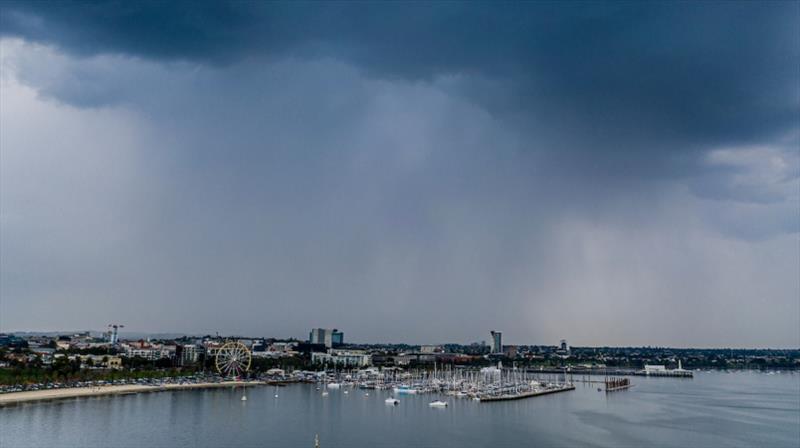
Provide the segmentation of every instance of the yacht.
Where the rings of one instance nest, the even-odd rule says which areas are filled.
[[[418,390],[409,386],[402,385],[394,388],[395,395],[396,394],[417,394]]]

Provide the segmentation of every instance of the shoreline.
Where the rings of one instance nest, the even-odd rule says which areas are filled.
[[[226,381],[215,383],[168,384],[160,385],[114,385],[94,387],[84,387],[57,389],[15,392],[0,394],[0,408],[7,406],[36,402],[51,401],[74,398],[132,394],[180,390],[205,389],[244,386],[256,386],[268,384],[263,381]]]

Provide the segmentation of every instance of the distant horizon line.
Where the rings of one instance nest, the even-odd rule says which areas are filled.
[[[688,346],[646,345],[575,345],[570,344],[569,347],[584,348],[651,348],[693,350],[800,350],[800,345],[796,347],[780,347],[752,346],[748,347],[738,346],[723,347],[719,346]],[[52,330],[48,331],[28,330],[0,330],[0,334],[38,334],[42,335],[79,333],[86,332],[102,334],[108,332],[103,330],[83,329],[81,330]],[[164,331],[160,332],[154,332],[119,331],[120,338],[127,334],[151,336],[190,337],[216,336],[217,332],[201,334],[197,333],[175,332]],[[472,344],[486,341],[454,342],[424,343],[387,342],[348,342],[344,344],[363,345],[402,345],[418,346],[434,345],[462,345],[467,346]],[[295,337],[258,336],[237,335],[231,334],[226,335],[220,334],[219,337],[228,337],[246,339],[300,340]],[[556,347],[560,344],[515,343],[517,344],[502,344],[506,346],[531,346]]]

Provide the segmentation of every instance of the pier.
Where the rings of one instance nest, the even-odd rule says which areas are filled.
[[[543,395],[575,389],[575,385],[564,378],[546,378],[528,373],[521,369],[505,369],[499,366],[470,370],[452,369],[428,371],[424,370],[401,372],[393,370],[381,372],[373,371],[367,375],[363,372],[325,372],[317,378],[318,388],[333,389],[356,387],[363,389],[375,389],[392,390],[394,395],[433,393],[479,401],[493,401],[512,400]]]
[[[477,397],[478,402],[507,401],[539,396],[574,390],[576,386],[569,384],[540,390],[532,390],[524,392],[498,395],[486,395]]]
[[[693,371],[680,368],[671,370],[663,369],[638,370],[634,369],[620,369],[622,368],[608,369],[593,368],[563,369],[548,368],[540,369],[531,369],[529,368],[524,371],[534,374],[554,374],[571,376],[606,376],[610,375],[617,376],[637,376],[660,377],[687,378],[693,378]]]

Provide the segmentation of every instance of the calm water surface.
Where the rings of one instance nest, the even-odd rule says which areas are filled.
[[[333,390],[324,398],[312,385],[295,385],[282,388],[260,387],[248,389],[246,402],[240,401],[241,390],[218,389],[153,393],[127,396],[87,398],[0,408],[0,448],[21,447],[313,447],[314,434],[319,434],[322,447],[557,447],[652,447],[715,447],[738,446],[767,447],[800,447],[800,373],[700,372],[693,380],[633,377],[635,388],[606,395],[597,391],[597,385],[579,385],[575,391],[511,402],[483,403],[447,397],[451,405],[445,409],[428,408],[433,395],[403,396],[398,407],[384,405],[388,392],[351,390],[349,394]]]

